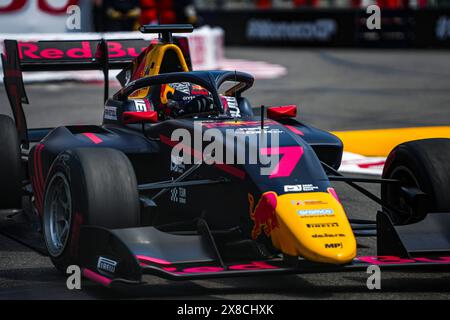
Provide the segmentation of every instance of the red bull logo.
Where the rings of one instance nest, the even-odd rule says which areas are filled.
[[[269,237],[274,229],[279,227],[279,223],[277,219],[276,212],[275,210],[277,206],[277,194],[274,192],[265,192],[261,197],[255,207],[255,201],[253,195],[248,194],[249,206],[249,211],[251,219],[254,221],[254,226],[252,232],[252,238],[255,239],[261,234],[261,229],[263,229],[265,234]]]

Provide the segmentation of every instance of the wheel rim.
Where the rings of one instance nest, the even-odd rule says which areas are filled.
[[[407,223],[415,218],[415,212],[414,210],[401,195],[401,193],[400,192],[388,192],[389,196],[388,201],[396,207],[399,211],[403,212],[403,214],[398,222]],[[399,180],[402,187],[412,187],[420,189],[420,186],[417,180],[412,171],[408,168],[404,166],[399,166],[392,171],[391,175],[391,179]]]
[[[62,254],[65,248],[69,238],[72,212],[72,204],[69,184],[65,176],[61,173],[58,173],[53,176],[47,188],[44,204],[44,232],[46,244],[50,255],[56,257]]]

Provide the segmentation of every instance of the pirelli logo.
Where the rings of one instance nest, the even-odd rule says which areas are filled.
[[[305,225],[309,228],[326,228],[333,227],[337,227],[340,225],[336,222],[334,223],[319,223],[307,224]]]
[[[97,267],[98,270],[100,271],[100,270],[104,271],[115,274],[116,268],[118,263],[116,261],[109,259],[100,256],[98,260]]]

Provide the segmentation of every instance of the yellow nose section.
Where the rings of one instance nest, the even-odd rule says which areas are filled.
[[[293,256],[301,256],[311,261],[334,264],[344,264],[352,261],[356,254],[356,241],[352,230],[343,208],[331,187],[328,192],[290,193],[278,196],[273,192],[268,192],[263,195],[255,209],[251,211],[252,219],[256,222],[252,235],[255,239],[259,234],[258,227],[271,237],[273,245],[283,253]],[[272,211],[271,219],[259,224],[257,215],[259,211]],[[267,207],[273,210],[258,210],[260,207]]]

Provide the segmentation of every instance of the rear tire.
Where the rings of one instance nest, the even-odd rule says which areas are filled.
[[[21,200],[22,192],[21,188],[22,170],[20,144],[16,128],[13,119],[5,115],[0,115],[0,209],[17,209],[21,208]]]
[[[383,172],[382,177],[388,179],[396,179],[401,181],[401,187],[417,188],[426,194],[425,201],[422,201],[420,206],[413,206],[407,203],[408,201],[403,198],[401,192],[392,185],[382,185],[381,190],[381,197],[383,201],[391,206],[400,210],[404,214],[391,214],[391,218],[394,224],[410,224],[423,220],[428,213],[437,212],[450,212],[450,139],[427,139],[414,141],[401,144],[392,150],[387,159]]]
[[[85,149],[76,149],[64,152],[57,157],[50,170],[47,181],[44,204],[43,223],[44,236],[49,254],[53,263],[60,271],[65,272],[68,265],[78,264],[78,249],[79,233],[81,225],[93,225],[112,229],[117,228],[138,227],[140,223],[140,210],[136,179],[133,167],[125,154],[117,150],[104,148],[87,148]]]

